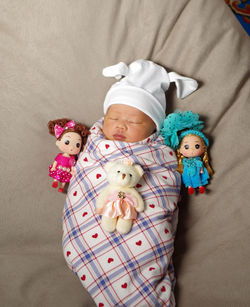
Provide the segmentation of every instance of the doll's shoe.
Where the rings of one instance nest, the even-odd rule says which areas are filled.
[[[59,188],[58,191],[58,192],[63,193],[63,188]]]
[[[57,188],[58,186],[58,182],[56,181],[55,180],[52,184],[53,189],[54,188]]]
[[[195,191],[193,187],[189,187],[188,190],[189,195],[190,195],[194,194],[194,190]]]
[[[203,194],[205,191],[205,187],[204,186],[200,186],[199,189],[200,194]]]

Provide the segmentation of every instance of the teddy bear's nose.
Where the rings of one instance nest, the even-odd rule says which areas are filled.
[[[123,173],[122,175],[122,179],[124,179],[126,176],[127,175]]]

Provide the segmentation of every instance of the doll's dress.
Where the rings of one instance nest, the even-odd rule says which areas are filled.
[[[75,158],[74,156],[66,157],[61,153],[60,153],[56,156],[55,160],[57,163],[56,169],[53,172],[51,169],[53,165],[50,165],[49,168],[49,176],[59,181],[60,182],[70,182],[71,177],[72,177],[71,173],[71,169],[75,164],[76,163]]]
[[[183,172],[182,176],[183,182],[187,188],[188,187],[192,186],[190,187],[196,188],[208,184],[208,180],[210,177],[208,173],[206,168],[204,166],[202,161],[200,157],[195,157],[193,158],[184,158],[182,162],[183,162]],[[203,169],[203,173],[200,172],[202,167]]]
[[[131,194],[130,193],[126,193],[119,191],[121,192],[114,192],[109,194],[106,201],[105,201],[104,205],[101,209],[97,209],[96,211],[97,213],[110,218],[114,218],[121,217],[124,219],[136,219],[137,217],[137,212],[135,208],[137,205],[137,201],[135,197]]]

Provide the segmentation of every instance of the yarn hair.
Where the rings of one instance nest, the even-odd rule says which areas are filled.
[[[63,132],[58,139],[59,140],[61,140],[62,137],[65,133],[72,132],[78,133],[82,138],[83,145],[84,144],[86,144],[87,138],[87,137],[89,134],[90,133],[88,128],[84,125],[79,123],[77,123],[74,128],[70,128],[64,131]],[[70,121],[70,119],[64,118],[60,119],[53,120],[48,122],[48,129],[50,134],[54,136],[55,136],[55,129],[54,131],[55,125],[60,125],[58,126],[64,127],[66,123]]]

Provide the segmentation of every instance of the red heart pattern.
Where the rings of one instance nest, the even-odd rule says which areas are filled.
[[[84,281],[86,280],[86,275],[82,275],[81,280]]]
[[[85,162],[88,162],[88,160],[86,156],[84,159]]]
[[[96,173],[96,178],[99,179],[102,175],[98,173],[97,175]]]
[[[68,258],[71,254],[71,252],[69,251],[67,251],[67,256]]]
[[[77,192],[76,190],[73,194],[73,196],[77,196]]]
[[[104,304],[103,303],[99,303],[98,307],[99,306],[100,307],[104,307]]]
[[[125,289],[127,288],[127,283],[125,283],[120,286]]]
[[[150,267],[149,270],[150,271],[152,271],[156,269],[154,267]]]
[[[84,212],[82,216],[84,217],[89,214],[87,213],[89,212]]]
[[[141,246],[142,245],[142,241],[140,239],[137,243],[136,241],[136,245]]]
[[[93,236],[92,234],[92,238],[97,238],[98,236],[98,234],[96,232]]]
[[[107,149],[111,146],[108,144],[106,144],[105,147]]]
[[[166,291],[166,287],[164,286],[162,286],[161,291],[164,292]]]
[[[148,206],[151,208],[155,208],[155,206],[156,205],[152,204]]]
[[[112,258],[108,258],[108,263],[110,263],[114,261],[114,259]]]

